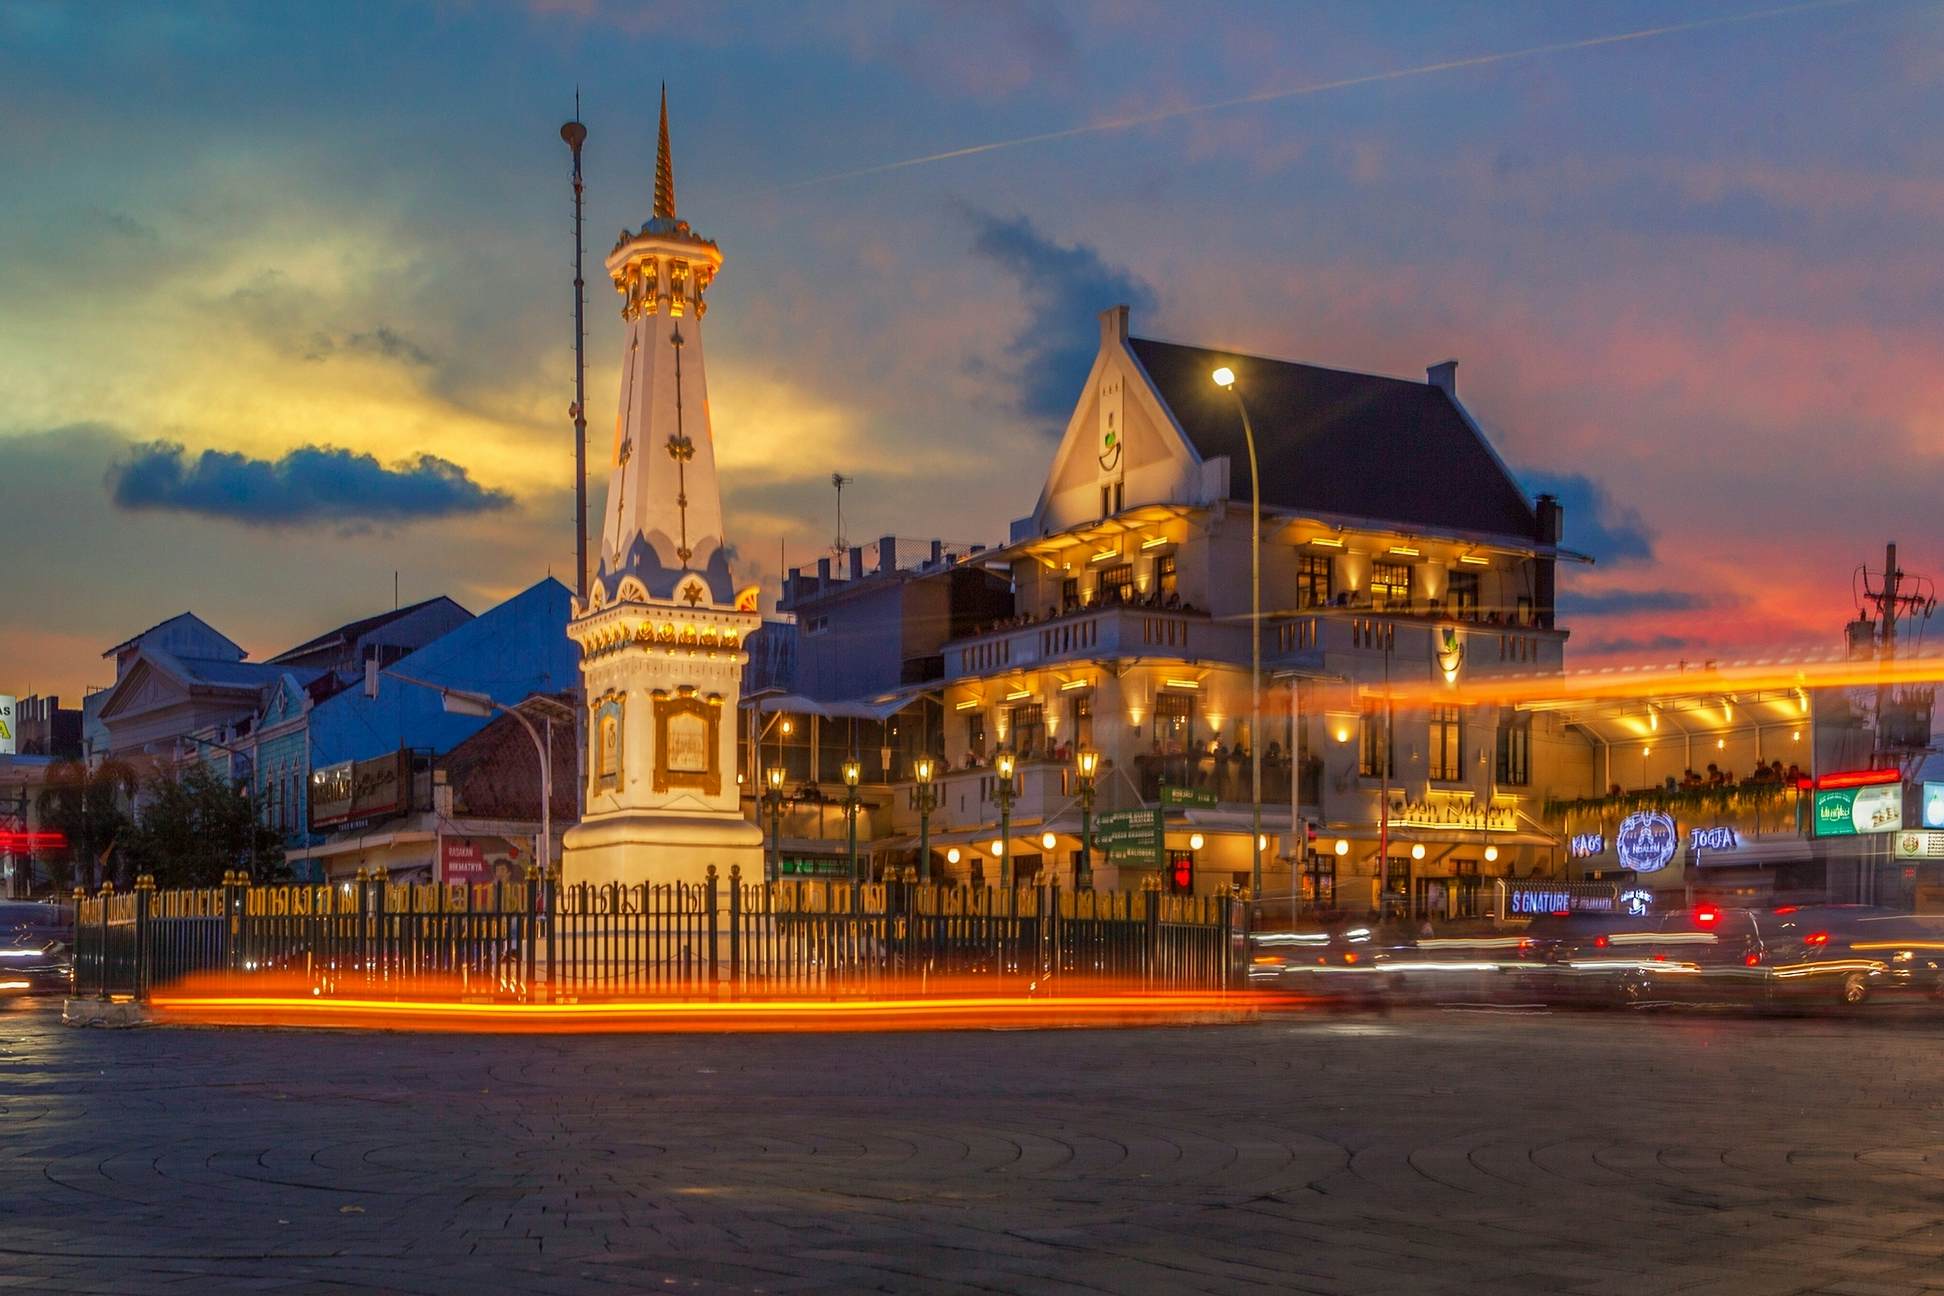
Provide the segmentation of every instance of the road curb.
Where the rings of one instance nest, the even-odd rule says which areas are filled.
[[[112,1001],[84,998],[69,998],[63,1001],[62,1017],[63,1025],[85,1027],[97,1026],[122,1028],[149,1024],[150,1018],[145,1008],[131,1000]]]

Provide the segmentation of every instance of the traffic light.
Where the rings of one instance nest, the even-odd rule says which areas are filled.
[[[1194,893],[1194,853],[1189,851],[1170,851],[1167,873],[1168,888],[1171,894],[1189,895]]]

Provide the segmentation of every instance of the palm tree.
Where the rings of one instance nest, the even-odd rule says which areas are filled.
[[[109,857],[132,822],[130,811],[139,784],[135,770],[124,762],[110,759],[92,767],[82,760],[64,760],[49,768],[46,785],[36,798],[39,817],[44,829],[62,833],[66,839],[65,864],[70,885],[81,884],[97,890],[104,878]]]

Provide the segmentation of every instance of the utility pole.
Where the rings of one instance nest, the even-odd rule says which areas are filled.
[[[1899,619],[1927,619],[1936,610],[1935,586],[1926,578],[1905,573],[1899,566],[1896,543],[1886,543],[1884,565],[1873,587],[1867,567],[1858,570],[1859,613],[1865,604],[1876,613],[1875,653],[1880,672],[1886,677],[1895,660]],[[1875,764],[1881,767],[1894,763],[1899,770],[1905,767],[1913,751],[1909,733],[1893,732],[1892,717],[1900,699],[1888,678],[1881,678],[1876,690]],[[1877,872],[1873,861],[1862,880],[1859,897],[1868,904],[1877,900]],[[1882,845],[1886,858],[1892,860],[1892,836],[1884,835]],[[1927,729],[1917,747],[1928,746]]]

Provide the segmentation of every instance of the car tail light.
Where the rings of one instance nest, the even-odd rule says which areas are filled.
[[[1754,967],[1758,965],[1760,961],[1760,954],[1751,952],[1744,956],[1744,965],[1750,967]]]
[[[1354,951],[1346,951],[1343,956],[1345,964],[1354,964],[1358,962],[1358,954]]]
[[[1695,921],[1702,925],[1711,925],[1718,921],[1720,914],[1718,910],[1712,907],[1702,906],[1695,911]]]
[[[1605,934],[1597,935],[1593,943],[1595,947],[1603,949],[1608,947],[1610,943],[1609,939]]]
[[[1517,949],[1522,952],[1531,950],[1535,943],[1529,938],[1521,938],[1518,943]]]
[[[1814,948],[1821,948],[1826,946],[1829,938],[1827,931],[1820,931],[1807,934],[1803,939],[1805,945]]]
[[[1772,912],[1778,915],[1782,915],[1791,914],[1797,912],[1798,907],[1794,905],[1788,905],[1775,908]]]

